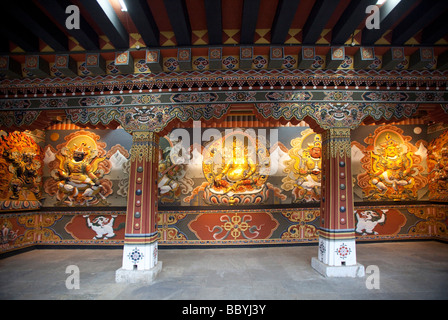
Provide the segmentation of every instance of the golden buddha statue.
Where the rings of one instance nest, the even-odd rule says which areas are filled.
[[[254,201],[264,201],[266,194],[261,195],[260,192],[265,189],[265,184],[270,172],[270,163],[269,152],[266,148],[266,143],[242,131],[238,131],[227,135],[210,143],[203,152],[203,172],[207,182],[205,198],[208,203],[224,203],[229,204],[240,203],[244,197],[244,203],[251,203]]]
[[[253,161],[248,155],[247,147],[244,146],[242,142],[233,137],[231,157],[223,157],[224,165],[221,171],[214,179],[214,187],[220,189],[224,188],[224,193],[240,191],[247,191],[246,187],[254,185],[254,180],[251,178],[257,169],[257,165]],[[225,151],[228,155],[228,150]]]

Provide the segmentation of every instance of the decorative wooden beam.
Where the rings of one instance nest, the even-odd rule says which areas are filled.
[[[206,13],[207,24],[209,43],[211,45],[217,45],[222,44],[222,0],[206,1],[208,0],[204,1]]]
[[[283,47],[276,46],[270,48],[270,52],[268,66],[269,69],[280,69],[283,63],[284,57],[284,51]]]
[[[426,48],[420,48],[413,53],[410,57],[409,65],[408,69],[411,70],[419,70],[426,69],[427,65],[433,62],[434,58],[434,53],[433,48],[429,48],[425,47]]]
[[[98,75],[106,74],[106,63],[103,57],[98,53],[90,53],[86,54],[86,61],[85,65],[86,69],[93,73],[93,74]]]
[[[280,0],[278,4],[271,30],[271,44],[284,44],[285,41],[292,22],[296,13],[300,0]]]
[[[326,57],[326,68],[336,70],[342,63],[345,59],[345,47],[331,47]]]
[[[117,52],[115,53],[115,57],[114,64],[121,73],[126,74],[130,74],[134,73],[134,61],[130,51],[125,51],[123,52]]]
[[[169,19],[176,38],[177,46],[187,46],[191,45],[191,28],[189,20],[187,8],[184,0],[164,0],[164,2]]]
[[[9,78],[17,79],[22,77],[22,73],[21,64],[9,56],[0,56],[0,74],[3,74]]]
[[[90,0],[79,0],[86,9],[94,19],[111,42],[116,49],[125,49],[129,48],[129,37],[128,33],[122,24],[109,1],[107,0],[98,0],[94,1]]]
[[[75,77],[78,75],[77,72],[77,64],[75,60],[71,58],[68,54],[58,54],[57,56],[56,54],[54,68],[58,69],[61,72],[66,76],[71,77]]]
[[[374,48],[372,47],[360,47],[360,49],[355,53],[354,60],[354,69],[365,69],[372,64],[375,60],[375,55]]]
[[[209,69],[212,70],[220,70],[222,67],[222,48],[209,48],[208,52],[209,60]]]
[[[405,59],[404,48],[402,47],[393,47],[385,53],[382,58],[382,69],[387,70],[392,70],[396,68],[399,64],[403,63],[406,58]]]
[[[241,48],[240,46],[240,60],[239,65],[240,69],[247,70],[252,68],[253,52],[253,47],[242,46]]]
[[[192,48],[181,48],[179,49],[178,50],[178,55],[177,59],[178,61],[180,70],[185,71],[191,70],[192,68],[191,49]]]
[[[298,69],[306,69],[310,68],[314,61],[315,53],[315,48],[306,46],[302,48],[300,53],[299,51],[298,60]]]
[[[243,6],[242,21],[241,31],[240,44],[254,44],[254,38],[258,15],[260,4],[260,0],[244,0]]]
[[[50,76],[50,72],[49,63],[41,57],[38,55],[27,55],[25,58],[25,64],[24,68],[27,72],[28,73],[33,74],[33,76],[41,78],[42,77],[48,77]]]
[[[149,49],[151,50],[146,50],[145,60],[146,64],[152,72],[156,72],[155,73],[163,71],[163,65],[162,67],[163,62],[163,58],[161,53],[160,50],[156,49]]]

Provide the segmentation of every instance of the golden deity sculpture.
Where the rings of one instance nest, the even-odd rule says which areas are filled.
[[[97,175],[98,164],[106,158],[96,157],[96,150],[92,150],[84,141],[80,145],[74,144],[70,147],[65,149],[61,154],[55,155],[60,161],[60,166],[55,175],[60,179],[58,186],[58,199],[63,202],[67,203],[69,206],[73,206],[74,204],[87,205],[96,200],[98,196],[102,196],[100,192],[102,187],[99,181],[101,174]]]
[[[415,183],[414,179],[411,174],[413,164],[412,152],[403,153],[403,148],[387,133],[385,137],[385,142],[380,144],[379,153],[371,152],[372,164],[372,176],[371,183],[377,187],[382,193],[389,193],[391,198],[399,200],[406,194],[412,194],[412,189]]]
[[[364,155],[360,160],[364,172],[357,175],[359,188],[361,187],[364,199],[369,200],[416,200],[419,196],[418,192],[427,184],[427,178],[421,175],[425,168],[421,165],[425,152],[424,144],[417,140],[417,146],[413,145],[411,136],[403,135],[403,129],[390,125],[386,125],[376,128],[374,134],[370,134],[363,140],[367,145],[365,146],[358,142],[354,141],[352,145],[359,149]]]
[[[246,186],[253,185],[255,181],[250,177],[255,173],[257,166],[250,157],[248,157],[247,147],[244,146],[241,141],[238,141],[234,136],[232,146],[232,152],[231,157],[229,157],[220,173],[214,178],[214,188],[219,189],[224,187],[224,193],[228,193],[231,191],[237,191],[239,187],[246,189]]]
[[[264,143],[262,143],[257,139],[242,133],[231,134],[216,141],[207,147],[204,153],[203,171],[208,183],[207,189],[210,193],[210,198],[215,199],[209,202],[219,202],[224,198],[226,203],[253,203],[253,201],[264,201],[264,195],[258,199],[254,199],[257,197],[244,197],[244,195],[256,195],[265,189],[265,185],[270,169],[270,164],[269,155]]]
[[[0,198],[6,199],[8,197],[12,200],[42,200],[42,153],[41,149],[33,139],[25,133],[18,132],[14,132],[0,138],[0,170],[2,183],[0,187]],[[35,199],[32,198],[28,191],[30,191],[35,197]]]
[[[288,175],[282,179],[282,189],[287,191],[292,190],[295,202],[314,201],[318,201],[321,193],[321,177],[322,163],[321,159],[322,153],[322,145],[321,136],[315,133],[310,128],[302,131],[301,137],[293,139],[291,142],[293,148],[289,150],[288,154],[291,159],[284,162],[286,166],[284,171]]]

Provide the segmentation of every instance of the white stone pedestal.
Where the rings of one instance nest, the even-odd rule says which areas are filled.
[[[121,268],[116,271],[115,278],[116,283],[149,283],[153,282],[162,269],[162,263],[160,260],[153,268],[146,270],[129,270]]]
[[[357,264],[345,266],[346,265],[336,266],[331,266],[324,263],[320,261],[317,257],[312,257],[311,264],[314,269],[321,274],[326,277],[365,277],[365,270],[364,266],[358,263]]]

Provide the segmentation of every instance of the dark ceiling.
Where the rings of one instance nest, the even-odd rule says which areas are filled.
[[[51,51],[60,52],[74,51],[70,36],[80,44],[75,50],[104,50],[104,36],[114,49],[128,49],[136,33],[144,47],[201,46],[242,45],[341,45],[353,39],[365,46],[382,45],[402,46],[407,45],[446,45],[448,40],[448,1],[444,0],[387,0],[380,8],[380,29],[367,29],[364,22],[370,13],[366,13],[367,6],[376,4],[377,0],[191,0],[124,0],[128,11],[122,11],[118,0],[22,0],[3,2],[3,16],[1,20],[3,37],[0,46],[2,52],[19,51],[18,47],[27,52]],[[66,8],[71,5],[76,5],[80,10],[80,28],[68,30],[65,26],[67,18]]]

